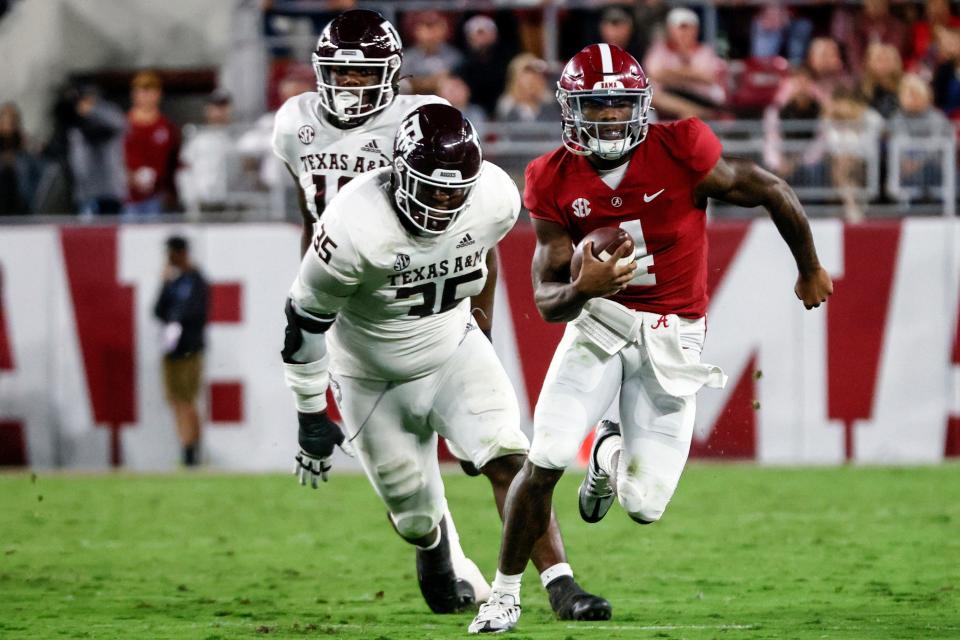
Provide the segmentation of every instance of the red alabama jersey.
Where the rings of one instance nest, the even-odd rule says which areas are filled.
[[[560,224],[576,243],[593,230],[602,227],[623,227],[635,240],[638,266],[637,275],[626,289],[611,299],[636,310],[694,318],[705,315],[707,307],[707,244],[705,211],[695,203],[694,188],[721,158],[721,143],[708,126],[698,119],[693,118],[670,123],[651,124],[646,138],[634,151],[622,180],[616,189],[611,189],[585,157],[570,153],[563,147],[535,159],[527,166],[524,202],[532,217]]]

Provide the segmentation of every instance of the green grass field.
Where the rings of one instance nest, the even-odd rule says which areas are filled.
[[[361,476],[334,473],[330,482],[316,491],[299,488],[292,477],[176,474],[171,476],[0,474],[0,638],[195,638],[208,640],[257,637],[390,639],[463,637],[471,615],[433,616],[423,604],[415,583],[413,553],[390,529],[381,506]],[[647,528],[635,525],[617,508],[599,525],[585,525],[576,514],[577,477],[567,477],[559,487],[558,506],[572,564],[582,585],[612,600],[615,618],[607,623],[572,623],[553,620],[535,572],[527,571],[521,625],[509,638],[603,638],[960,638],[960,465],[912,469],[851,468],[782,469],[694,464],[689,468],[663,521]],[[486,480],[447,475],[449,501],[460,528],[465,550],[491,575],[495,566],[499,528]]]

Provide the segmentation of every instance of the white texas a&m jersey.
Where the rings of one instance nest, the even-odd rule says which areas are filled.
[[[514,226],[521,206],[518,188],[502,169],[486,161],[467,207],[441,236],[415,237],[405,230],[391,202],[390,167],[360,177],[345,188],[325,212],[316,228],[312,248],[304,257],[290,296],[297,307],[318,316],[337,314],[335,323],[327,335],[331,373],[361,378],[392,381],[415,379],[436,370],[451,356],[463,338],[471,318],[469,297],[480,293],[487,278],[486,255]]]
[[[359,126],[342,130],[327,121],[317,92],[307,92],[288,99],[276,113],[273,137],[273,150],[296,174],[306,197],[307,206],[316,220],[338,192],[354,177],[391,164],[394,140],[401,121],[409,111],[429,103],[449,104],[440,97],[423,95],[398,95],[391,105]]]

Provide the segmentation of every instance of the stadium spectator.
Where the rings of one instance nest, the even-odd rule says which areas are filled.
[[[636,49],[639,56],[635,56],[639,60],[643,59],[653,43],[664,37],[666,19],[671,8],[665,0],[637,0],[634,5],[634,23],[636,27],[635,37],[636,41]]]
[[[287,184],[288,176],[281,160],[273,153],[272,141],[276,110],[261,115],[250,129],[240,136],[237,142],[237,151],[243,158],[245,171],[258,174],[256,180],[261,188],[269,189]],[[281,80],[278,84],[277,91],[280,105],[295,95],[316,90],[316,78],[311,68],[306,73],[294,72]]]
[[[795,75],[788,78],[781,83],[773,102],[779,108],[786,104],[797,89],[793,86],[798,82],[804,83],[803,91],[810,91],[814,92],[818,102],[823,105],[828,104],[831,96],[836,89],[847,86],[850,82],[850,78],[845,71],[839,48],[836,42],[829,38],[822,37],[813,39],[807,52],[805,67],[808,73],[799,78]]]
[[[699,19],[696,13],[686,8],[674,8],[668,13],[666,38],[654,44],[644,60],[643,66],[657,88],[653,96],[653,104],[661,118],[707,117],[725,101],[726,95],[724,84],[726,65],[711,47],[698,41],[699,31]]]
[[[437,11],[416,12],[411,19],[414,45],[404,48],[402,75],[408,75],[413,92],[420,94],[435,94],[439,80],[444,76],[453,72],[463,61],[463,54],[449,43],[450,30],[447,18]]]
[[[459,76],[445,76],[439,83],[437,95],[445,99],[454,107],[463,113],[474,127],[481,140],[484,136],[487,118],[483,109],[478,105],[471,102],[471,94],[469,86]]]
[[[937,32],[938,49],[945,60],[936,68],[933,79],[933,86],[936,106],[945,112],[949,118],[954,119],[960,114],[960,30],[945,28],[941,27]]]
[[[898,99],[898,91],[903,70],[900,55],[896,48],[890,45],[879,42],[874,42],[867,47],[864,60],[864,70],[859,83],[859,92],[867,103],[884,118],[890,118],[899,108]]]
[[[103,99],[95,87],[87,85],[79,88],[71,106],[74,112],[66,132],[69,164],[74,186],[74,199],[81,215],[104,214],[116,214],[120,212],[127,193],[126,175],[124,165],[124,133],[127,127],[127,122],[123,111],[116,105]]]
[[[751,23],[751,57],[765,58],[783,55],[793,64],[800,64],[807,50],[813,30],[813,24],[811,20],[794,15],[778,1],[762,8],[754,17]]]
[[[125,212],[134,215],[151,215],[176,209],[176,199],[173,180],[178,154],[180,136],[177,127],[161,113],[162,85],[160,77],[152,71],[143,71],[135,75],[131,84],[132,106],[128,114],[128,129],[124,144],[126,159],[128,194]]]
[[[946,117],[940,111],[933,107],[933,97],[931,87],[921,76],[914,74],[905,74],[901,80],[898,93],[900,108],[890,120],[891,135],[893,139],[900,137],[909,139],[947,137],[953,135]],[[942,161],[939,153],[923,150],[909,149],[900,155],[899,177],[900,183],[914,186],[918,185],[924,190],[920,197],[931,198],[933,194],[930,187],[942,184]],[[896,197],[901,194],[890,194]]]
[[[629,52],[633,55],[637,54],[635,35],[636,30],[633,17],[627,9],[619,5],[614,5],[607,8],[602,12],[599,23],[599,36],[601,42],[617,46]]]
[[[231,95],[225,89],[217,89],[207,97],[205,109],[205,126],[197,130],[195,134],[185,140],[180,156],[181,168],[177,175],[179,193],[187,212],[214,211],[223,211],[227,208],[228,164],[234,148],[234,142],[229,130],[232,113]]]
[[[560,109],[546,80],[547,65],[544,61],[529,53],[520,53],[510,63],[507,73],[507,86],[496,107],[496,117],[497,121],[512,122],[554,121],[560,118]]]
[[[926,0],[925,5],[924,19],[916,21],[912,26],[912,55],[907,68],[912,70],[931,74],[941,60],[937,45],[936,31],[944,27],[954,29],[960,28],[960,17],[952,15],[949,2],[945,0]]]
[[[868,45],[875,42],[881,42],[895,46],[903,60],[909,56],[909,34],[906,24],[891,13],[888,0],[865,0],[862,11],[855,12],[844,9],[835,10],[831,27],[831,35],[840,44],[847,58],[848,65],[853,72],[859,73],[863,70],[864,54]]]
[[[791,92],[786,98],[785,103],[778,107],[773,105],[781,120],[816,120],[822,115],[824,104],[822,93],[816,85],[808,68],[800,67],[794,71],[791,77]]]
[[[20,112],[15,104],[8,102],[0,106],[0,215],[21,215],[33,212],[33,202],[41,172],[41,164],[37,157],[28,147],[26,137],[22,129]]]
[[[931,87],[920,75],[907,73],[902,77],[898,90],[899,108],[891,120],[891,127],[896,130],[900,129],[915,135],[928,136],[942,134],[947,130],[948,121],[942,113],[933,107],[933,96]]]
[[[810,141],[819,130],[815,123],[823,114],[825,108],[822,94],[815,84],[809,68],[801,67],[794,71],[790,79],[790,93],[784,96],[783,104],[772,104],[764,111],[764,165],[793,184],[808,184],[816,180],[816,175],[822,172],[822,163],[818,157],[804,152],[785,152],[784,140]]]
[[[204,333],[207,320],[208,286],[204,277],[191,261],[188,241],[183,236],[171,236],[166,242],[168,261],[163,272],[163,285],[154,307],[154,316],[163,323],[163,376],[167,400],[173,411],[182,451],[182,463],[187,466],[194,466],[200,463],[200,421],[196,403],[201,383],[205,342]]]
[[[506,81],[506,70],[510,60],[510,46],[500,41],[497,25],[491,18],[485,15],[476,15],[466,21],[463,28],[467,46],[465,57],[456,72],[469,87],[473,101],[486,111],[487,116],[493,116],[497,101],[504,89]]]
[[[856,223],[863,220],[865,207],[866,161],[877,153],[880,133],[883,127],[883,118],[866,103],[860,93],[842,87],[835,91],[825,112],[822,140],[822,150],[829,156],[832,182],[842,201],[845,221]]]
[[[811,43],[807,57],[807,62],[812,74],[812,79],[827,101],[838,88],[847,87],[850,82],[850,77],[843,61],[837,42],[829,38],[816,38]]]

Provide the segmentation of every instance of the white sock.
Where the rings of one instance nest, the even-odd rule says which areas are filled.
[[[518,604],[520,600],[520,594],[522,574],[508,575],[502,574],[498,568],[492,586],[492,591],[504,594],[512,595]]]
[[[554,580],[563,576],[568,576],[573,577],[573,572],[571,566],[567,563],[558,563],[544,570],[540,575],[542,583],[545,588]]]
[[[605,438],[597,449],[596,458],[599,468],[609,476],[616,474],[616,469],[614,455],[622,449],[622,437],[619,435],[612,435]]]

